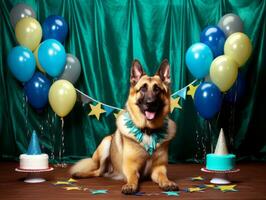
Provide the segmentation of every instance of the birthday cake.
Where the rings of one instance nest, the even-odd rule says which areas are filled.
[[[220,171],[224,171],[231,170],[235,168],[235,164],[236,156],[233,154],[228,154],[228,152],[225,140],[224,134],[222,128],[221,130],[216,147],[215,152],[216,153],[207,154],[206,161],[206,169],[209,170]]]
[[[33,170],[37,170],[47,169],[49,168],[48,161],[48,155],[41,152],[37,135],[35,131],[34,131],[31,138],[30,144],[28,148],[27,154],[21,154],[19,158],[20,162],[20,169]]]

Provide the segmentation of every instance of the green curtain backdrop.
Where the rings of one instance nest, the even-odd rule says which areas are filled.
[[[129,86],[129,74],[132,60],[136,58],[140,60],[146,72],[150,75],[154,74],[161,61],[166,57],[169,61],[171,66],[172,92],[179,90],[194,80],[185,65],[185,52],[192,43],[199,42],[200,32],[208,25],[215,25],[224,14],[232,12],[240,16],[244,23],[244,32],[250,37],[253,47],[253,53],[247,64],[242,69],[246,82],[246,89],[245,96],[240,103],[231,105],[224,104],[220,114],[210,121],[203,120],[195,111],[192,98],[188,96],[186,100],[181,100],[182,110],[177,109],[171,114],[171,118],[175,120],[178,126],[176,138],[171,144],[169,161],[174,162],[201,162],[214,144],[220,128],[224,128],[230,150],[237,155],[239,160],[265,160],[266,156],[265,118],[266,108],[265,82],[266,38],[266,0],[171,0],[167,1],[157,0],[42,0],[23,0],[36,11],[38,21],[42,24],[47,16],[54,14],[63,16],[69,24],[69,32],[68,37],[64,45],[67,52],[76,55],[80,60],[82,67],[82,73],[75,87],[99,101],[122,108],[127,98]],[[99,121],[94,117],[87,116],[90,110],[88,104],[77,103],[72,111],[64,120],[64,125],[51,109],[49,105],[42,111],[36,111],[27,103],[23,90],[23,85],[16,80],[8,69],[7,62],[7,56],[12,47],[18,45],[9,18],[9,13],[13,6],[23,1],[13,0],[0,0],[0,42],[1,46],[0,69],[0,152],[2,160],[17,160],[19,155],[27,150],[31,133],[34,129],[38,133],[43,152],[48,153],[52,162],[58,161],[61,157],[66,162],[72,162],[92,154],[103,137],[115,131],[115,119],[112,115],[108,116],[102,115]]]

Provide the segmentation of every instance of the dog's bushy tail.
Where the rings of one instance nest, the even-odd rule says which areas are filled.
[[[111,144],[112,136],[106,136],[102,141],[94,153],[92,157],[93,158],[89,158],[83,159],[78,162],[70,169],[70,173],[73,177],[82,178],[101,176],[106,168],[106,162],[108,158],[110,155],[110,148]]]

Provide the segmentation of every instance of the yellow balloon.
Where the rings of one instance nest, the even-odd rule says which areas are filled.
[[[45,73],[45,71],[41,66],[38,59],[38,52],[39,46],[35,49],[34,54],[34,55],[36,62],[36,63],[38,70],[44,73]]]
[[[16,25],[15,29],[15,33],[17,40],[19,44],[28,48],[32,51],[35,49],[36,49],[40,42],[42,37],[42,30],[41,26],[37,20],[31,17],[25,17],[27,18],[22,18]]]
[[[226,41],[224,47],[224,54],[229,56],[234,59],[237,63],[239,67],[243,66],[246,62],[250,56],[252,51],[252,45],[250,40],[247,35],[243,34],[245,33],[238,32],[229,36]]]
[[[63,117],[67,115],[72,109],[73,108],[77,98],[76,91],[72,83],[66,80],[57,80],[59,81],[55,81],[50,88],[49,93],[49,102],[53,110],[58,116]]]
[[[210,76],[213,83],[223,92],[224,92],[230,89],[234,83],[237,78],[238,72],[238,67],[236,62],[230,57],[226,55],[224,55],[217,57],[212,63],[210,69]]]

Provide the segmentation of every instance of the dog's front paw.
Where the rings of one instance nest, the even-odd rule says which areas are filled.
[[[164,182],[159,185],[160,188],[165,191],[178,191],[179,189],[176,183],[171,181],[166,181],[168,182]]]
[[[137,185],[133,184],[126,184],[122,186],[122,188],[121,192],[124,194],[132,194],[137,192]]]

